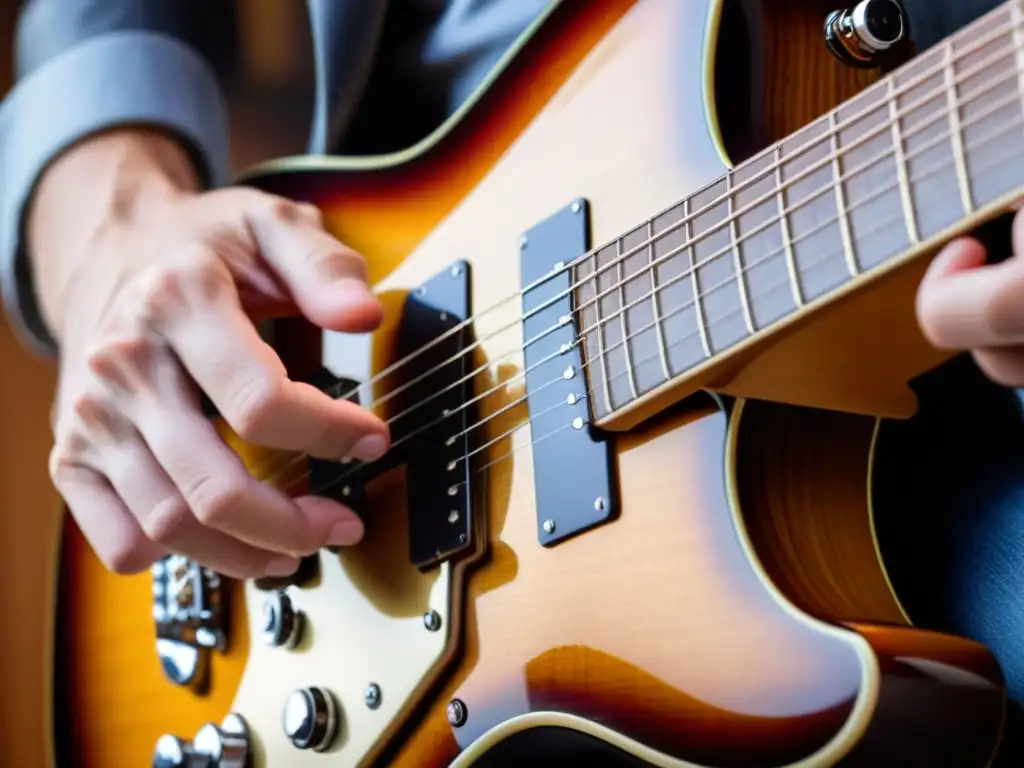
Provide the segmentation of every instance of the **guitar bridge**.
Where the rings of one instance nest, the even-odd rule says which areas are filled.
[[[227,644],[225,600],[220,575],[181,555],[169,555],[155,562],[151,568],[153,583],[153,617],[156,624],[156,646],[163,670],[168,679],[177,685],[198,688],[205,686],[210,650],[224,651]]]

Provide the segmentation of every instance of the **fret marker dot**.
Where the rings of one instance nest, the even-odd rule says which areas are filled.
[[[575,370],[573,366],[569,365],[571,366],[567,366],[563,372],[563,379],[568,380],[574,378],[575,374]]]

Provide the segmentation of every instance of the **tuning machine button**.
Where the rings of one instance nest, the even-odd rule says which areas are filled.
[[[301,750],[311,749],[318,752],[326,751],[335,739],[339,726],[339,710],[332,694],[324,689],[313,687],[294,690],[286,700],[282,714],[282,727],[291,744]]]
[[[248,728],[243,718],[235,714],[229,714],[219,727],[211,723],[202,726],[191,743],[170,735],[164,735],[159,738],[154,751],[153,768],[245,768],[249,765],[250,743]]]
[[[265,644],[272,647],[294,648],[301,637],[303,622],[303,614],[295,608],[289,596],[283,592],[276,592],[265,597],[262,607],[263,628],[262,635]]]

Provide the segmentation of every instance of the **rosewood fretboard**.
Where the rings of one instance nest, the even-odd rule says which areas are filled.
[[[726,176],[574,265],[577,297],[594,421],[602,420],[811,305],[822,303],[841,288],[926,245],[943,241],[968,220],[988,216],[1007,206],[1024,185],[1024,0],[1014,0],[998,8],[811,125],[729,172]]]

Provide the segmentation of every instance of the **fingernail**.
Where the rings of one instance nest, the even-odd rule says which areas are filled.
[[[330,530],[327,542],[329,546],[346,546],[356,544],[362,538],[363,532],[363,526],[359,520],[344,520],[335,524]]]
[[[288,576],[294,573],[299,567],[299,560],[295,558],[282,557],[271,560],[267,565],[265,569],[265,575],[273,577],[279,577]]]
[[[380,458],[385,454],[387,445],[386,441],[382,436],[376,435],[370,435],[359,440],[349,453],[347,459],[355,458],[367,462],[376,460]]]

